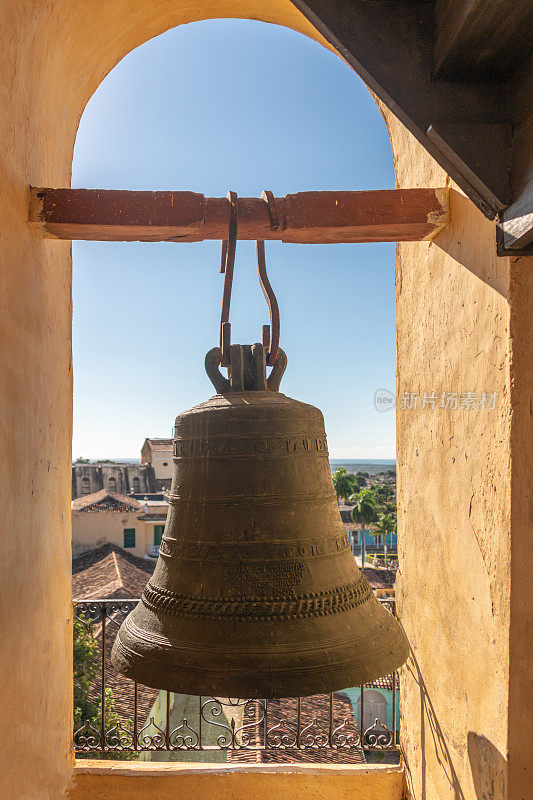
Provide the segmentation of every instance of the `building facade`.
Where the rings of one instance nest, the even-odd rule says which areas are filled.
[[[157,487],[153,468],[149,465],[143,464],[125,464],[105,462],[87,463],[75,463],[72,467],[72,500],[104,490],[109,492],[121,494],[138,493],[149,493],[157,491]]]
[[[143,466],[150,466],[153,470],[158,489],[170,489],[173,471],[173,439],[150,438],[146,438],[141,449],[141,461]]]
[[[71,504],[72,530],[72,552],[75,557],[106,544],[113,544],[138,557],[157,558],[160,543],[163,535],[168,507],[168,503],[162,495],[155,495],[156,499],[146,499],[140,500],[134,497],[109,492],[104,489],[98,492],[75,499]]]

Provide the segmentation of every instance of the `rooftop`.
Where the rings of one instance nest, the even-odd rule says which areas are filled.
[[[144,590],[145,586],[155,567],[155,562],[134,556],[116,545],[111,543],[107,543],[102,546],[73,559],[72,564],[72,595],[77,600],[94,600],[102,598],[139,598]]]
[[[332,699],[333,717],[332,747],[328,745],[330,729],[330,694],[323,694],[301,698],[301,721],[300,748],[291,745],[296,736],[296,724],[298,699],[294,698],[284,698],[268,700],[267,711],[267,740],[265,749],[247,750],[228,750],[228,763],[295,763],[364,764],[366,760],[362,749],[357,746],[342,746],[343,736],[349,743],[350,737],[358,737],[358,729],[350,699],[342,692],[335,692]],[[252,747],[262,744],[261,724],[259,725],[253,741],[249,741]],[[259,719],[261,711],[258,707],[256,713]],[[337,739],[334,731],[339,728]],[[280,748],[280,742],[287,743]],[[247,722],[253,724],[249,716]]]
[[[370,585],[371,589],[383,589],[392,587],[395,584],[396,572],[391,570],[368,568],[364,568],[363,573]]]
[[[171,450],[173,446],[173,440],[170,438],[146,438],[145,443],[147,443],[154,449],[158,449]]]
[[[79,497],[71,502],[71,509],[75,511],[91,513],[96,513],[109,512],[116,513],[139,512],[144,509],[140,502],[134,498],[121,494],[109,492],[105,488],[97,492]]]

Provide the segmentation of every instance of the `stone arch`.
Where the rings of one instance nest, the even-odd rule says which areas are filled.
[[[4,741],[5,751],[22,753],[9,787],[12,796],[64,797],[72,775],[72,620],[71,616],[70,511],[72,408],[71,299],[71,243],[40,239],[28,224],[28,185],[69,187],[76,130],[86,104],[108,72],[132,49],[173,27],[202,19],[245,18],[286,26],[330,47],[289,0],[201,0],[193,4],[183,0],[133,3],[129,0],[86,0],[81,4],[66,0],[22,0],[3,11],[3,47],[0,53],[0,71],[9,90],[1,97],[0,140],[2,231],[2,293],[5,308],[0,367],[11,378],[3,397],[3,423],[6,434],[3,484],[11,486],[10,499],[4,510],[8,529],[20,529],[20,505],[31,493],[32,503],[25,505],[24,541],[12,552],[9,544],[3,553],[13,566],[4,581],[6,604],[3,643],[7,671],[16,678],[11,690],[21,700],[18,726],[10,726]],[[30,581],[33,601],[21,609],[19,601]],[[53,714],[34,715],[44,696]],[[25,660],[24,672],[16,668],[19,658]],[[46,653],[44,660],[32,657],[37,653]],[[43,765],[36,778],[35,763]],[[22,460],[17,453],[33,454]],[[30,740],[22,734],[31,728]]]

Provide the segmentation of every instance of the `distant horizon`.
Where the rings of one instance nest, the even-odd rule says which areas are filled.
[[[341,464],[396,464],[396,458],[389,458],[385,459],[381,458],[370,457],[366,458],[353,459],[349,458],[329,458],[330,463]],[[130,457],[126,458],[110,457],[105,458],[90,458],[88,463],[94,463],[113,462],[118,464],[125,463],[140,463],[141,459]],[[73,465],[77,460],[73,458]],[[84,458],[80,456],[76,458]]]

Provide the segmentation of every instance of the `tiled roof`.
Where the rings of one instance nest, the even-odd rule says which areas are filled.
[[[376,688],[387,689],[391,691],[393,690],[393,676],[394,675],[390,674],[383,677],[377,679],[367,684],[365,684],[366,688]],[[399,683],[397,680],[397,690],[399,687]]]
[[[330,702],[329,695],[323,694],[310,697],[302,698],[300,709],[301,716],[300,735],[300,749],[291,745],[295,737],[298,711],[296,698],[273,699],[268,701],[267,712],[267,740],[265,749],[249,750],[228,750],[228,763],[365,763],[365,757],[361,747],[330,747],[328,740],[330,729]],[[342,735],[356,735],[358,730],[351,702],[344,693],[333,693],[333,737],[336,728],[342,725]],[[249,745],[253,747],[264,746],[264,725],[260,721],[260,709],[256,708],[257,733],[250,735]],[[285,734],[288,747],[273,747],[282,742]],[[247,723],[252,722],[251,717],[247,716]],[[316,746],[325,742],[328,746]]]
[[[370,585],[372,589],[389,588],[393,586],[396,578],[396,572],[391,570],[368,568],[364,568],[363,573]]]
[[[115,671],[110,659],[111,651],[118,627],[108,621],[106,627],[106,645],[105,649],[106,675],[106,688],[112,689],[114,710],[118,715],[121,723],[129,722],[133,723],[135,708],[134,682]],[[151,710],[160,691],[138,683],[137,688],[137,724],[139,732],[146,723]],[[101,670],[99,669],[95,680],[89,693],[89,699],[99,706],[101,695]],[[95,633],[99,651],[101,653],[101,626]],[[122,615],[118,620],[119,624],[124,620]],[[100,665],[101,654],[98,658]]]
[[[158,449],[171,450],[173,447],[173,439],[155,438],[147,438],[146,440],[150,445],[154,449]]]
[[[82,496],[76,499],[71,502],[71,509],[75,511],[93,513],[109,512],[116,513],[123,513],[141,511],[142,507],[137,499],[124,495],[110,492],[105,489],[98,491],[98,492]]]
[[[73,598],[77,600],[95,600],[105,598],[139,598],[155,568],[155,562],[134,556],[111,542],[80,556],[72,560],[72,584]]]

